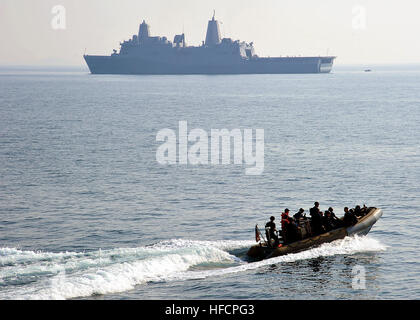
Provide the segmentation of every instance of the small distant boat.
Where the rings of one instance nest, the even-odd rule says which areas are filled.
[[[357,224],[347,227],[341,227],[319,235],[313,236],[287,244],[282,244],[280,243],[278,247],[270,247],[265,241],[261,241],[257,244],[253,246],[248,250],[247,255],[251,258],[260,260],[267,259],[292,253],[295,253],[306,250],[310,248],[318,246],[324,243],[331,242],[336,240],[345,238],[346,236],[361,235],[366,235],[382,215],[382,211],[380,209],[373,207],[369,207],[365,215],[359,218]]]
[[[365,69],[364,72],[371,72],[373,70],[369,69]]]

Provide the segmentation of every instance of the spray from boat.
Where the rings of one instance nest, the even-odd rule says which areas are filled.
[[[0,299],[67,299],[124,292],[154,281],[164,282],[203,279],[253,270],[272,264],[279,264],[325,256],[342,255],[349,255],[361,252],[384,251],[387,247],[374,238],[356,236],[343,239],[295,254],[291,254],[257,262],[250,262],[242,258],[253,241],[201,241],[178,239],[164,241],[148,246],[133,248],[120,248],[87,252],[58,252],[27,251],[14,248],[0,248],[0,281],[6,289],[0,289]]]

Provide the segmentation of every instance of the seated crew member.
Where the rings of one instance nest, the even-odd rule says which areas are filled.
[[[358,205],[357,204],[354,210],[355,216],[357,217],[361,217],[365,215],[363,213],[360,206]]]
[[[355,225],[358,221],[358,218],[355,214],[354,209],[350,208],[352,209],[349,209],[350,214],[354,217],[354,220],[353,221]]]
[[[324,232],[322,224],[322,215],[319,209],[319,204],[320,203],[316,202],[314,203],[314,207],[310,209],[311,221],[311,226],[313,234],[314,235],[318,235]]]
[[[330,206],[328,210],[331,214],[331,219],[333,226],[333,228],[337,228],[342,226],[343,222],[336,216],[333,210],[335,210],[331,207]]]
[[[361,210],[364,216],[365,215],[368,213],[368,209],[364,203],[362,210],[361,208]]]
[[[333,228],[331,223],[330,214],[328,210],[326,210],[322,218],[322,224],[324,228],[327,232],[332,230]]]
[[[345,206],[344,211],[344,216],[343,223],[344,221],[344,226],[348,227],[353,225],[357,223],[358,220],[357,219],[352,209],[350,211],[347,206],[346,208]]]
[[[266,223],[265,227],[266,229],[266,234],[269,246],[270,244],[270,247],[272,243],[271,240],[272,238],[274,241],[274,246],[277,246],[279,242],[278,236],[276,234],[276,226],[274,222],[275,218],[276,217],[272,216],[270,217],[270,221]]]
[[[304,213],[304,209],[302,208],[300,208],[298,212],[293,216],[296,220],[298,220],[302,218],[306,218],[306,216],[304,216],[303,211]]]

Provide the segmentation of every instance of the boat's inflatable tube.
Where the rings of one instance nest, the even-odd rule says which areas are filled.
[[[382,211],[380,209],[376,208],[375,208],[373,212],[368,214],[364,217],[355,225],[347,228],[347,232],[348,236],[351,236],[356,234],[359,235],[365,235],[369,232],[371,228],[379,219],[382,215]]]

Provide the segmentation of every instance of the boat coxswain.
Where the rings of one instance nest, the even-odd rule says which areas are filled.
[[[269,223],[268,221],[265,226],[267,239],[268,240],[268,244],[271,245],[271,240],[274,240],[274,246],[277,246],[279,242],[278,236],[276,234],[277,230],[276,228],[276,224],[274,223],[275,217],[271,215]]]

